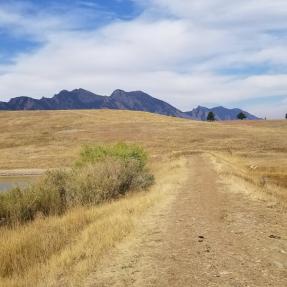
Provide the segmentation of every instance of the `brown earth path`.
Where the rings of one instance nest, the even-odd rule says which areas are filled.
[[[150,286],[192,286],[196,287],[205,286],[261,286],[287,287],[287,215],[278,208],[269,206],[264,202],[252,199],[241,193],[230,192],[230,187],[226,187],[218,181],[218,177],[211,163],[205,156],[196,155],[189,158],[188,163],[189,179],[181,184],[181,188],[173,193],[166,195],[166,199],[152,210],[138,224],[137,232],[123,242],[104,259],[101,265],[87,280],[85,286],[120,286],[135,286],[139,287]]]

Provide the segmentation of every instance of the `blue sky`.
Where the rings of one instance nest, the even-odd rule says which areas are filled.
[[[15,12],[20,14],[27,19],[32,19],[41,13],[54,15],[56,17],[68,17],[71,13],[75,19],[75,23],[69,29],[81,30],[86,31],[100,28],[116,20],[128,20],[133,18],[141,12],[138,5],[131,1],[111,0],[74,0],[76,1],[64,0],[59,1],[57,0],[8,0],[3,7],[11,13]],[[32,36],[28,37],[25,33],[16,33],[12,30],[16,25],[2,25],[0,28],[0,37],[1,41],[0,52],[0,63],[5,63],[13,61],[13,58],[22,53],[27,53],[35,51],[36,48],[41,48],[41,42],[37,38]],[[74,14],[79,13],[78,16]]]
[[[237,1],[223,0],[203,0],[199,1],[183,0],[64,0],[7,0],[0,2],[0,100],[6,101],[15,96],[48,97],[63,89],[85,88],[97,93],[109,95],[114,89],[143,90],[184,110],[189,110],[198,105],[237,107],[241,107],[262,117],[275,118],[283,118],[287,110],[287,0],[241,0]]]

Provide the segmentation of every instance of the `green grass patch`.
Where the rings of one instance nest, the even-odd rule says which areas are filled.
[[[130,160],[134,160],[142,169],[146,165],[147,159],[147,154],[141,146],[135,145],[130,145],[123,143],[119,143],[115,145],[88,145],[83,148],[80,154],[80,159],[76,163],[77,166],[81,166],[90,163],[94,163],[102,161],[107,158],[111,158],[119,160],[123,162],[129,163]]]

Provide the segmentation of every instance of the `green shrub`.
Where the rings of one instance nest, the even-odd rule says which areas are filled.
[[[78,168],[73,169],[71,179],[68,185],[68,189],[67,200],[69,205],[80,204],[96,204],[113,199],[117,198],[124,195],[130,190],[145,189],[153,183],[153,176],[149,174],[147,170],[140,168],[137,161],[133,159],[124,161],[112,158],[107,158],[102,161],[96,162],[92,164],[90,163]]]
[[[60,215],[68,208],[79,205],[96,204],[114,199],[124,195],[131,190],[145,189],[153,183],[154,179],[145,166],[147,160],[147,156],[143,149],[134,145],[118,144],[113,146],[88,146],[84,147],[80,155],[80,159],[72,170],[67,172],[60,170],[48,171],[39,181],[32,185],[23,189],[18,188],[0,194],[0,224],[17,224],[32,220],[39,214],[43,216],[56,215]]]
[[[117,191],[119,187],[119,183],[118,178],[121,171],[122,163],[115,161],[104,161],[91,164],[87,164],[79,168],[75,168],[72,172],[71,180],[69,183],[69,192],[67,195],[67,200],[69,205],[75,205],[82,204],[80,205],[91,204],[97,204],[112,198],[116,197]]]
[[[66,208],[66,198],[67,188],[66,190],[67,183],[70,178],[69,173],[61,170],[52,170],[54,171],[49,171],[35,184],[30,188],[34,192],[35,204],[35,209],[40,213],[46,216],[49,215],[56,215],[60,214],[64,212]]]
[[[0,217],[1,223],[8,224],[12,223],[16,223],[34,219],[33,214],[34,200],[33,194],[27,189],[15,188],[8,192],[4,192],[0,193]]]
[[[147,155],[143,148],[136,145],[129,145],[122,143],[114,145],[105,145],[85,146],[82,150],[80,154],[80,158],[76,165],[80,166],[89,163],[93,163],[97,162],[102,161],[107,158],[119,159],[120,160],[126,162],[133,159],[138,163],[139,167],[143,168],[147,161]]]
[[[39,214],[46,216],[49,215],[57,215],[63,213],[66,208],[66,190],[65,188],[68,177],[67,173],[60,170],[48,171],[39,181],[32,185],[24,188],[15,188],[6,192],[0,193],[0,223],[16,224],[31,220],[32,220]]]

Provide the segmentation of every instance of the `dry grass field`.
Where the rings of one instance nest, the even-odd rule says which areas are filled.
[[[109,203],[94,207],[80,207],[72,209],[62,216],[52,216],[45,218],[40,217],[29,224],[13,228],[1,227],[0,240],[0,286],[6,287],[17,286],[82,286],[84,280],[98,265],[104,254],[135,229],[139,218],[150,208],[159,203],[164,204],[166,192],[170,192],[178,189],[180,181],[186,176],[186,169],[185,160],[179,159],[172,162],[161,162],[160,166],[154,163],[154,170],[158,183],[147,192],[131,194],[125,198]]]
[[[138,112],[101,110],[97,111],[81,111],[0,112],[0,172],[7,174],[37,173],[42,169],[69,167],[77,157],[81,148],[85,144],[126,142],[139,144],[147,150],[150,156],[149,165],[156,178],[156,183],[149,192],[134,194],[115,202],[96,207],[74,209],[59,217],[38,218],[33,222],[15,229],[1,228],[0,239],[0,286],[83,286],[81,282],[97,265],[104,253],[135,229],[136,221],[147,209],[163,201],[167,190],[176,190],[187,173],[186,157],[195,154],[204,154],[210,158],[223,182],[232,183],[253,197],[269,198],[284,209],[287,203],[287,121],[242,121],[206,123]]]
[[[170,156],[181,155],[197,152],[211,153],[229,166],[227,171],[263,187],[269,185],[278,187],[287,188],[287,121],[243,121],[206,123],[180,119],[139,112],[102,110],[96,111],[82,111],[0,112],[0,128],[1,132],[0,145],[0,171],[12,171],[19,168],[21,174],[29,169],[33,170],[69,166],[76,158],[82,145],[89,143],[110,143],[121,142],[136,143],[145,147],[151,156],[151,163]],[[286,197],[285,193],[278,196]]]

